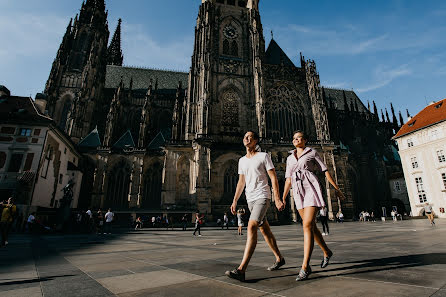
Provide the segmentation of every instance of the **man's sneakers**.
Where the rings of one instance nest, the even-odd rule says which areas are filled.
[[[237,268],[231,271],[226,271],[225,274],[227,276],[230,278],[238,280],[242,282],[246,281],[245,280],[245,273],[241,271]]]
[[[267,268],[268,271],[273,271],[278,270],[281,266],[285,265],[285,259],[283,258],[278,262],[276,261],[273,265]]]

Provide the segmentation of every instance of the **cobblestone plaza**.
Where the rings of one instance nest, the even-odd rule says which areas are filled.
[[[270,272],[265,269],[274,262],[274,257],[261,237],[246,274],[246,282],[240,283],[224,276],[224,272],[237,266],[242,257],[246,236],[236,236],[238,230],[202,229],[203,237],[193,237],[191,231],[148,229],[136,232],[117,232],[111,235],[48,235],[44,236],[12,235],[8,247],[0,249],[0,296],[221,296],[425,296],[446,296],[446,221],[438,219],[436,227],[431,227],[426,220],[407,220],[409,221],[331,224],[331,234],[325,239],[334,253],[330,266],[322,270],[319,265],[323,254],[316,245],[311,262],[313,273],[307,281],[296,283],[295,278],[302,261],[303,251],[303,236],[300,224],[271,227],[287,263],[280,271]]]

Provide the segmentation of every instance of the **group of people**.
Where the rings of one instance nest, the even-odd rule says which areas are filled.
[[[371,221],[375,222],[376,220],[373,210],[369,213],[368,211],[361,211],[359,215],[359,221],[361,222]]]
[[[76,222],[78,231],[83,231],[91,233],[107,234],[111,234],[112,230],[112,223],[114,220],[114,214],[109,207],[109,210],[104,214],[100,208],[97,212],[92,212],[90,208],[86,211],[81,211],[76,214]]]
[[[317,152],[313,149],[306,146],[308,138],[304,132],[299,130],[293,133],[293,144],[295,149],[291,151],[286,163],[286,180],[282,197],[280,196],[278,182],[274,166],[269,155],[260,151],[258,134],[253,131],[247,131],[242,141],[246,149],[246,155],[239,159],[238,170],[239,178],[231,207],[231,212],[234,216],[237,212],[237,203],[244,189],[250,213],[247,229],[247,239],[243,258],[239,266],[232,270],[225,273],[228,277],[241,281],[245,281],[245,273],[257,243],[257,231],[260,230],[265,240],[275,256],[275,261],[272,266],[268,267],[269,271],[279,270],[285,263],[285,259],[281,253],[267,220],[266,215],[271,197],[271,191],[268,182],[268,177],[271,182],[274,195],[275,205],[279,211],[285,210],[286,198],[292,187],[294,201],[302,221],[304,236],[304,256],[301,268],[295,281],[301,281],[307,279],[312,272],[309,264],[315,241],[320,247],[324,254],[321,264],[321,268],[326,268],[334,252],[329,249],[316,225],[315,219],[317,214],[325,205],[319,182],[314,172],[320,170],[325,173],[325,177],[335,189],[338,197],[344,200],[344,196],[328,171],[326,166]]]

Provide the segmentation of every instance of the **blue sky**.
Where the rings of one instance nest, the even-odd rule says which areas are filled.
[[[446,1],[422,1],[400,0],[378,1],[338,1],[262,0],[260,8],[265,38],[268,45],[273,30],[274,38],[294,62],[298,65],[299,52],[303,53],[306,59],[315,59],[323,86],[349,89],[353,89],[364,102],[375,100],[379,108],[389,107],[391,101],[397,110],[405,111],[407,107],[413,116],[432,101],[437,101],[446,97]],[[81,1],[75,0],[0,0],[0,84],[6,85],[14,95],[33,96],[43,90],[55,56],[69,19],[79,12]],[[109,11],[109,31],[113,34],[119,17],[123,18],[122,39],[125,65],[173,69],[188,71],[193,48],[194,28],[200,0],[107,0],[106,4]]]

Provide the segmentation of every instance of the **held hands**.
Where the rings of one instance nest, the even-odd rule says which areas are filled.
[[[281,211],[285,208],[285,204],[279,199],[275,199],[275,203],[276,207],[279,211]]]

